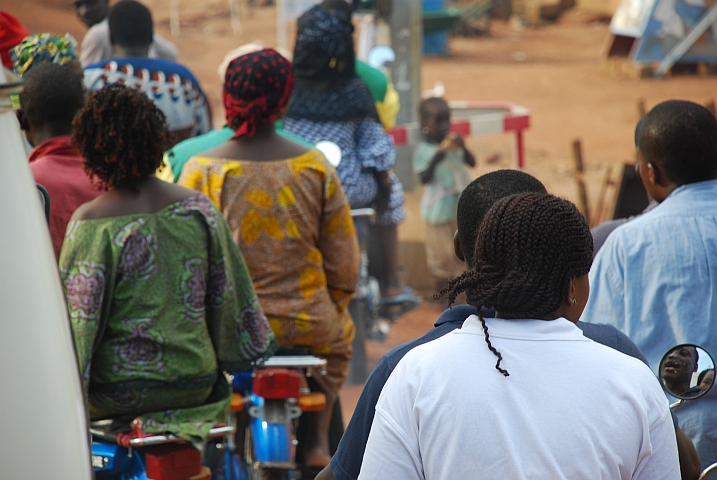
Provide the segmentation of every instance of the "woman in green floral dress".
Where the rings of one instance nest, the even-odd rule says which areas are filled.
[[[234,372],[272,354],[278,344],[257,301],[245,263],[221,214],[204,195],[157,179],[153,174],[160,164],[168,139],[165,117],[147,96],[131,88],[112,84],[93,95],[74,121],[73,143],[85,158],[85,169],[107,192],[78,208],[68,226],[60,259],[61,276],[65,291],[82,379],[91,419],[141,415],[145,431],[170,431],[189,438],[202,437],[214,423],[226,421],[231,392],[223,372]]]

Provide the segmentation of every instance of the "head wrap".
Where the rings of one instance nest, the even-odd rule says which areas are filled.
[[[297,38],[293,58],[293,66],[297,79],[303,79],[312,80],[315,84],[319,82],[334,83],[343,79],[348,81],[355,75],[355,57],[353,41],[353,27],[350,16],[346,11],[316,5],[300,16],[297,25]]]
[[[374,101],[366,85],[355,73],[355,58],[353,42],[353,27],[350,14],[344,9],[316,5],[304,13],[299,19],[297,25],[297,39],[294,52],[293,65],[297,80],[287,117],[298,119],[305,119],[316,122],[340,122],[364,118],[378,119]]]
[[[26,37],[17,45],[10,52],[14,64],[13,69],[16,74],[21,77],[32,67],[40,63],[55,63],[62,65],[78,59],[76,51],[76,40],[68,33],[63,38],[49,33],[43,33],[41,34],[34,34]]]
[[[294,76],[290,62],[273,49],[269,48],[250,53],[234,59],[229,65],[226,72],[223,96],[227,123],[235,131],[234,138],[243,136],[254,137],[258,125],[273,122],[279,119],[291,96],[294,80]]]
[[[9,69],[13,69],[13,62],[8,51],[23,40],[30,33],[15,16],[5,11],[0,11],[0,56],[3,66]]]
[[[223,83],[225,79],[226,71],[231,61],[238,57],[266,48],[261,41],[256,40],[250,43],[242,45],[228,52],[223,59],[217,70],[220,80]],[[292,53],[284,48],[276,47],[275,50],[285,58],[291,61]]]

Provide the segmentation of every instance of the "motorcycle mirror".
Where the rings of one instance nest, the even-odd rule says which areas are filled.
[[[659,379],[664,388],[670,395],[683,400],[690,400],[698,398],[704,395],[711,389],[714,382],[715,366],[713,358],[706,350],[699,346],[692,344],[681,344],[670,349],[662,358],[659,369]]]
[[[319,141],[315,146],[324,156],[329,163],[335,168],[338,167],[342,159],[342,153],[340,147],[336,143],[329,141]]]

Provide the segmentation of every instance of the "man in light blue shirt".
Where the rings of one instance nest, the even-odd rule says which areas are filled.
[[[717,180],[717,122],[713,114],[703,107],[687,101],[668,101],[657,106],[645,117],[639,133],[637,170],[646,190],[660,204],[650,211],[615,230],[595,258],[590,274],[592,291],[581,320],[599,323],[611,323],[628,335],[646,356],[656,374],[663,354],[675,345],[685,343],[699,344],[713,355],[717,355]],[[704,467],[717,461],[717,389],[713,389],[703,398],[687,403],[675,410],[681,428],[694,441]]]

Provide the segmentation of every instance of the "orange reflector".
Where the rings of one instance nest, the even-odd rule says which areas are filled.
[[[243,411],[244,409],[244,399],[242,395],[238,393],[234,393],[232,394],[231,405],[231,411],[234,412]]]
[[[190,478],[188,479],[191,480],[211,480],[212,476],[211,470],[207,467],[203,465],[201,472],[197,475]]]
[[[326,406],[326,398],[324,394],[319,392],[312,392],[312,393],[301,395],[298,399],[298,405],[303,412],[308,412],[319,411],[323,410]]]

